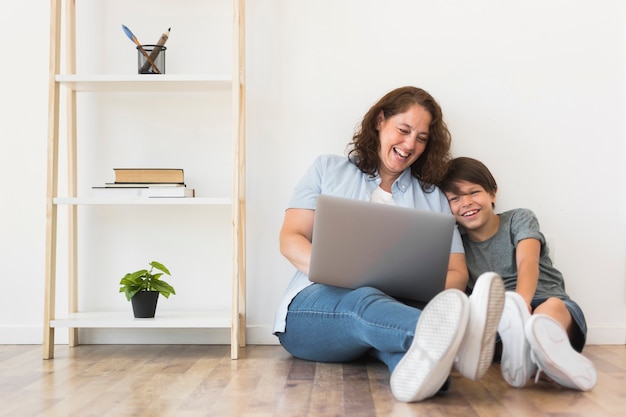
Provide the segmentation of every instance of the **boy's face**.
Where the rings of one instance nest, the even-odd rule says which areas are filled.
[[[459,224],[469,231],[479,229],[485,226],[494,215],[493,205],[495,204],[496,199],[495,195],[490,194],[480,185],[465,181],[459,181],[454,184],[458,187],[459,193],[447,192],[445,193],[449,203],[452,212]]]

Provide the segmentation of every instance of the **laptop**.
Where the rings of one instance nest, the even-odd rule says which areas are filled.
[[[444,289],[448,266],[455,220],[452,215],[326,195],[319,195],[317,200],[312,241],[312,250],[309,274],[309,279],[314,282],[352,289],[365,286],[372,286],[395,298],[414,301],[422,306]]]

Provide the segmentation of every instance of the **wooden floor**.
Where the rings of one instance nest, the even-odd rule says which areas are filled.
[[[42,346],[0,345],[0,417],[56,416],[113,416],[117,417],[136,416],[154,417],[241,416],[249,417],[288,416],[300,417],[311,416],[430,416],[496,417],[504,416],[561,417],[568,416],[626,416],[626,346],[587,346],[585,353],[596,365],[600,377],[594,391],[583,393],[564,389],[545,381],[531,382],[523,389],[510,388],[502,379],[498,365],[493,365],[479,382],[468,381],[453,372],[450,392],[419,403],[407,404],[396,401],[389,390],[389,373],[381,363],[370,359],[348,364],[321,364],[294,359],[279,346],[249,346],[242,350],[241,359],[232,362],[228,346],[166,345],[84,345],[74,348],[56,346],[54,360],[42,360]]]

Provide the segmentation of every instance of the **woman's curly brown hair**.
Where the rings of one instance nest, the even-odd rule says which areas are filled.
[[[377,118],[382,111],[385,119],[406,111],[412,106],[419,105],[428,111],[432,118],[429,128],[429,138],[426,148],[423,153],[411,166],[412,175],[420,180],[421,187],[425,191],[432,191],[432,185],[438,185],[445,174],[447,164],[450,158],[451,135],[444,121],[440,106],[430,94],[422,89],[410,86],[406,86],[391,91],[381,98],[364,116],[360,126],[355,133],[349,146],[348,158],[363,172],[373,176],[377,173],[380,161],[378,153],[380,148],[379,133],[377,129]]]

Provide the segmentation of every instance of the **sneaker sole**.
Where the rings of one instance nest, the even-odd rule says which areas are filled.
[[[465,377],[472,380],[477,380],[482,378],[492,363],[494,354],[496,333],[504,305],[505,290],[503,282],[498,274],[489,272],[481,275],[477,281],[470,297],[470,319],[466,334],[455,364],[458,371]]]
[[[421,401],[436,394],[448,377],[455,357],[464,335],[469,317],[469,303],[466,295],[457,289],[450,289],[440,293],[429,302],[422,312],[416,326],[414,339],[411,346],[392,373],[390,380],[391,391],[398,400],[405,402]]]
[[[526,339],[525,332],[525,324],[531,317],[525,302],[521,296],[514,292],[507,292],[505,296],[505,301],[504,310],[499,324],[498,329],[502,342],[501,373],[506,382],[514,387],[521,388],[526,384],[536,370],[536,366],[530,356],[530,346]]]
[[[597,381],[597,373],[591,361],[572,348],[568,337],[564,329],[557,321],[546,315],[536,314],[529,319],[525,327],[526,336],[532,350],[532,356],[536,361],[540,370],[561,386],[582,391],[589,391],[594,387]]]

